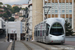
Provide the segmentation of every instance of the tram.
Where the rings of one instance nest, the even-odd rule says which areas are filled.
[[[62,18],[50,18],[46,19],[45,21],[43,21],[35,26],[34,31],[34,40],[37,41],[47,43],[59,43],[63,44],[65,41],[65,20]]]

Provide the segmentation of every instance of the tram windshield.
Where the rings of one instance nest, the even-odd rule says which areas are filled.
[[[63,34],[64,33],[62,25],[59,23],[54,23],[51,28],[50,33],[50,34],[58,36]]]

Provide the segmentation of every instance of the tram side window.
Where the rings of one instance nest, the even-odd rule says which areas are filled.
[[[43,31],[43,37],[44,35],[44,29]]]
[[[39,35],[39,30],[38,32],[38,37]]]
[[[49,29],[50,25],[48,24],[46,24],[46,36],[48,36]]]
[[[34,36],[36,36],[36,32],[34,30]]]
[[[37,30],[36,32],[36,37],[37,35]]]

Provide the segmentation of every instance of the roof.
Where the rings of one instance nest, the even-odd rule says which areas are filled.
[[[24,5],[29,5],[27,4],[21,4]]]

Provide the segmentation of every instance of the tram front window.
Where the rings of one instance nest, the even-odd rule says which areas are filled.
[[[59,23],[54,23],[51,28],[50,33],[51,34],[57,36],[62,35],[64,33],[62,25]]]

